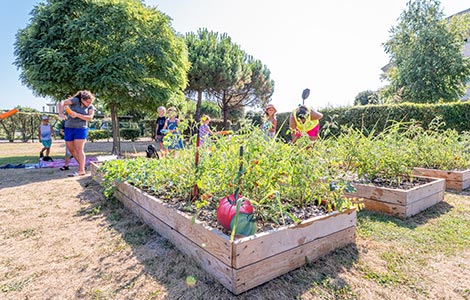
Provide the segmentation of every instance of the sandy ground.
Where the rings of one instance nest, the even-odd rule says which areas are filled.
[[[170,243],[144,224],[118,202],[104,199],[99,186],[88,176],[69,178],[57,169],[0,170],[0,299],[229,299],[470,299],[470,249],[449,257],[423,257],[423,266],[410,265],[410,278],[416,279],[416,288],[402,287],[398,284],[382,284],[371,278],[367,278],[369,268],[376,273],[386,269],[382,254],[386,250],[401,247],[393,242],[377,242],[358,237],[356,244],[337,251],[315,262],[280,277],[238,296],[232,294],[193,262],[191,258],[182,254]],[[458,196],[446,195],[446,203],[441,205],[443,210],[457,200],[470,204],[470,192]]]

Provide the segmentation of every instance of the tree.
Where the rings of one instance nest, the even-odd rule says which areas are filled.
[[[439,101],[454,101],[460,98],[465,90],[465,84],[470,75],[470,61],[462,55],[463,40],[457,32],[449,29],[448,22],[444,20],[439,0],[416,0],[407,2],[407,9],[400,16],[398,25],[392,27],[390,40],[384,45],[386,53],[390,55],[393,66],[387,74],[391,84],[386,90],[385,94],[396,95],[404,101],[423,103],[435,103]]]
[[[164,104],[171,99],[184,99],[183,91],[186,86],[186,74],[189,67],[186,47],[183,39],[177,36],[171,27],[169,18],[155,9],[144,6],[139,0],[50,0],[38,5],[33,9],[31,23],[25,28],[18,31],[15,45],[16,65],[21,70],[20,79],[39,96],[49,96],[55,100],[60,100],[82,89],[87,89],[99,94],[99,101],[103,101],[110,112],[113,130],[113,154],[120,154],[118,111],[129,109],[155,110],[158,105]]]
[[[199,120],[201,103],[204,94],[208,98],[218,103],[222,111],[225,127],[228,128],[229,111],[242,109],[246,106],[260,106],[269,101],[274,89],[274,83],[270,78],[270,71],[259,60],[255,60],[240,49],[240,47],[232,42],[230,37],[226,34],[220,34],[202,28],[196,33],[187,33],[186,40],[191,66],[188,76],[187,94],[196,93],[197,97],[196,120]]]
[[[238,110],[247,106],[252,107],[260,107],[268,103],[274,91],[274,82],[270,78],[270,70],[258,60],[253,59],[253,57],[245,53],[236,46],[235,57],[239,59],[243,57],[243,60],[233,60],[237,63],[232,64],[232,68],[226,70],[225,75],[218,85],[211,90],[211,94],[218,103],[221,108],[224,122],[225,129],[228,129],[229,112],[232,110]]]
[[[220,40],[218,34],[204,28],[198,30],[197,34],[191,32],[186,34],[185,40],[188,50],[188,56],[191,66],[188,72],[188,85],[185,92],[190,96],[191,94],[196,93],[197,95],[195,117],[196,122],[199,122],[201,114],[201,107],[203,94],[207,92],[214,83],[218,74],[213,73],[217,71],[217,66],[214,65],[215,62],[213,58],[215,54],[216,45]]]
[[[366,90],[359,93],[355,98],[354,105],[360,105],[375,104],[379,104],[379,96],[377,92],[374,92],[370,90]]]

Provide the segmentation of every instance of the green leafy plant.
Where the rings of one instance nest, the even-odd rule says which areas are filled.
[[[272,140],[266,140],[258,128],[245,127],[240,130],[238,135],[225,136],[216,136],[206,141],[199,151],[200,156],[197,175],[194,171],[194,146],[181,151],[176,158],[168,157],[158,160],[150,160],[143,158],[128,160],[108,161],[99,170],[104,173],[103,182],[107,196],[112,192],[116,183],[126,181],[157,196],[164,201],[179,207],[190,206],[192,213],[202,210],[215,211],[219,200],[234,192],[234,178],[238,171],[239,165],[238,153],[240,145],[244,145],[243,163],[244,167],[243,180],[240,184],[240,193],[254,204],[256,221],[261,224],[271,223],[281,225],[291,224],[300,222],[300,218],[295,216],[300,212],[309,208],[317,214],[324,214],[334,209],[345,209],[354,207],[353,201],[342,196],[342,190],[347,186],[339,186],[335,191],[330,190],[329,183],[345,177],[342,173],[329,170],[330,162],[323,154],[323,142],[319,140],[313,149],[304,147],[308,143],[303,144],[301,140],[294,146]],[[200,201],[191,202],[191,193],[194,183],[198,185],[199,193],[206,201],[202,206]]]

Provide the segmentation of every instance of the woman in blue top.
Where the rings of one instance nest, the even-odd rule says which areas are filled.
[[[85,169],[86,156],[84,151],[84,147],[88,134],[88,122],[92,120],[94,116],[94,108],[92,104],[95,98],[95,96],[90,92],[85,90],[77,92],[73,97],[59,102],[59,117],[63,119],[65,116],[64,108],[67,112],[67,118],[65,122],[64,137],[67,147],[72,155],[76,160],[79,166],[77,172],[71,174],[68,176],[79,176],[86,174]]]

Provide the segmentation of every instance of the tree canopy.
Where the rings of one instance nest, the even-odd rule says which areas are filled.
[[[390,39],[385,45],[385,51],[390,55],[393,66],[385,76],[390,80],[391,84],[384,93],[390,97],[399,96],[402,101],[422,103],[436,103],[440,101],[456,101],[465,93],[465,84],[470,75],[470,60],[462,55],[463,40],[461,35],[456,30],[452,30],[448,20],[444,19],[439,0],[415,0],[407,2],[407,8],[400,16],[398,25],[392,27]]]
[[[117,111],[125,108],[155,110],[158,105],[164,104],[171,99],[184,99],[183,92],[187,83],[186,73],[189,67],[184,39],[178,37],[171,27],[169,18],[154,8],[146,7],[138,0],[50,0],[39,4],[33,9],[31,23],[25,28],[18,31],[15,46],[15,65],[21,70],[20,77],[23,83],[39,96],[48,96],[58,101],[73,94],[78,90],[87,89],[97,94],[110,110],[113,123],[113,153],[120,152],[117,118]]]
[[[195,91],[198,95],[198,106],[202,98],[202,93],[206,94],[208,98],[216,102],[221,108],[226,127],[228,123],[229,111],[239,109],[248,106],[261,106],[268,102],[274,90],[274,83],[270,78],[270,70],[258,60],[247,54],[236,44],[232,42],[231,38],[226,34],[220,34],[204,29],[200,29],[197,34],[189,33],[185,36],[188,49],[191,66],[188,76],[188,94]]]

